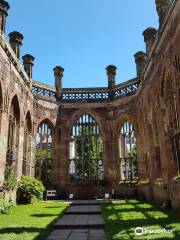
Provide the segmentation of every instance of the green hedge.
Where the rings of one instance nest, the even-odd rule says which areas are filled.
[[[18,185],[17,194],[17,203],[20,204],[27,204],[31,203],[35,200],[42,200],[43,196],[44,187],[41,181],[38,180],[28,176],[22,176],[20,181]]]
[[[11,201],[9,201],[9,202],[3,199],[0,199],[0,214],[8,214],[10,212],[11,208],[15,206],[15,203]]]

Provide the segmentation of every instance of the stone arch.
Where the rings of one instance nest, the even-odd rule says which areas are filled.
[[[53,132],[54,135],[55,124],[54,126],[53,122],[54,121],[52,121],[48,118],[43,118],[45,119],[40,119],[40,121],[38,121],[38,122],[35,129],[34,128],[35,132],[35,136],[37,131],[37,130],[40,125],[45,122],[45,123],[49,124]]]
[[[35,177],[41,179],[43,183],[46,187],[50,187],[52,183],[53,160],[53,151],[54,145],[53,141],[54,135],[54,126],[51,121],[47,118],[44,118],[38,125],[36,131],[36,148],[35,167]]]
[[[137,123],[133,116],[132,116],[128,114],[124,114],[122,115],[116,119],[115,124],[114,130],[115,132],[119,132],[123,123],[126,121],[130,122],[133,126],[137,136],[138,134],[138,128]]]
[[[137,177],[137,176],[136,172],[132,171],[136,168],[137,170],[137,164],[136,166],[132,164],[132,162],[135,158],[132,153],[132,147],[136,146],[137,136],[137,127],[136,122],[133,117],[127,114],[123,114],[123,115],[119,117],[116,121],[114,130],[117,134],[116,133],[116,138],[118,154],[117,154],[119,161],[119,168],[120,172],[119,175],[121,180],[132,180]],[[128,134],[128,130],[129,132],[129,143],[126,144],[126,139],[125,135]],[[126,128],[125,128],[123,133],[122,134],[122,129],[126,123],[128,125],[126,130]],[[134,141],[132,145],[132,139],[135,139],[135,143]]]
[[[29,133],[32,133],[32,120],[31,116],[30,111],[27,111],[25,119],[25,128],[27,128]]]
[[[97,123],[99,127],[104,141],[105,141],[106,137],[105,131],[105,127],[103,126],[103,122],[101,118],[98,113],[94,111],[91,109],[81,109],[72,114],[72,116],[68,122],[68,124],[67,124],[69,127],[67,133],[67,139],[69,139],[70,134],[72,127],[74,123],[81,115],[86,114],[90,115],[94,118]]]
[[[12,114],[16,119],[16,120],[20,125],[20,106],[19,102],[18,97],[16,94],[12,99],[10,107],[10,111],[9,113],[10,117]]]
[[[17,169],[18,156],[19,146],[19,140],[20,122],[20,108],[18,98],[16,94],[12,99],[10,107],[9,116],[9,121],[8,134],[7,147],[6,164],[10,166],[14,166],[15,172]]]

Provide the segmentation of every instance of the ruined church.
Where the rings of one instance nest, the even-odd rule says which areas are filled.
[[[21,57],[21,47],[23,43],[23,34],[16,31],[6,34],[6,20],[10,6],[6,0],[0,0],[0,191],[3,191],[5,169],[9,166],[13,167],[15,173],[18,180],[24,175],[31,176],[42,180],[47,189],[56,189],[63,196],[71,194],[78,198],[84,195],[98,196],[115,191],[118,197],[125,198],[137,196],[153,202],[169,201],[174,208],[180,207],[180,0],[155,0],[159,23],[159,28],[147,27],[142,34],[146,48],[146,52],[140,51],[134,54],[137,74],[134,78],[120,84],[116,84],[116,66],[108,65],[105,70],[107,77],[107,87],[95,88],[63,88],[63,76],[65,72],[62,66],[57,66],[53,68],[54,80],[54,87],[33,80],[33,67],[35,58],[29,53]]]

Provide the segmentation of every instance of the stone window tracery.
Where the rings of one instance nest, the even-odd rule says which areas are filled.
[[[45,186],[49,187],[52,183],[52,179],[53,161],[52,157],[53,143],[53,133],[52,128],[48,122],[47,121],[43,121],[39,126],[37,130],[36,139],[36,152],[35,171],[35,177],[39,179],[41,179]]]
[[[20,120],[20,112],[18,100],[16,95],[12,101],[10,111],[9,119],[8,136],[7,148],[6,161],[6,165],[9,166],[14,166],[16,169],[18,149],[19,143],[19,138]]]
[[[70,181],[80,181],[101,180],[104,178],[104,174],[103,151],[103,142],[101,132],[99,127],[96,121],[91,115],[87,114],[82,114],[79,118],[74,124],[71,130],[70,136],[69,147],[69,169]]]
[[[130,180],[137,179],[137,151],[136,138],[135,131],[131,123],[127,121],[125,122],[124,122],[120,130],[119,144],[120,164],[120,174],[121,180]]]

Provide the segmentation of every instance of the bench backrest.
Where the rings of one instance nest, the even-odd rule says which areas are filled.
[[[47,190],[47,196],[56,196],[57,195],[56,190]]]

